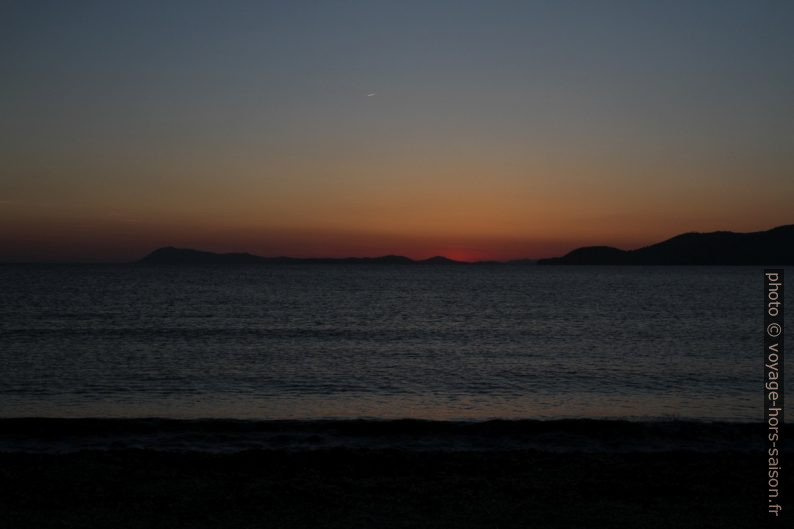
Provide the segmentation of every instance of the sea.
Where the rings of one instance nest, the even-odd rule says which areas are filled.
[[[763,421],[763,268],[751,267],[631,267],[507,265],[294,264],[242,266],[0,265],[0,417],[220,419],[265,420],[366,419],[420,419],[461,421],[574,418],[756,422]]]

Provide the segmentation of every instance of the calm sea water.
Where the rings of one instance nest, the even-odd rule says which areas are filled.
[[[576,417],[682,418],[760,420],[762,415],[762,269],[744,267],[611,267],[310,265],[209,268],[153,268],[120,266],[3,266],[0,275],[0,416],[231,418],[351,418],[355,417],[453,419]]]

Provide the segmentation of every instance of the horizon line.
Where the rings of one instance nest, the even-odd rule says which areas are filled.
[[[534,257],[518,257],[510,259],[488,259],[470,260],[456,259],[442,254],[438,254],[422,259],[416,259],[401,254],[391,253],[367,256],[350,256],[334,257],[324,256],[296,257],[285,255],[266,256],[244,251],[219,252],[169,245],[157,247],[140,257],[132,260],[113,260],[34,260],[0,261],[0,265],[110,265],[139,264],[154,253],[163,250],[172,250],[185,251],[218,256],[245,256],[265,260],[316,261],[329,261],[336,262],[362,260],[402,259],[406,262],[419,263],[442,259],[455,264],[504,264],[524,262],[530,262],[535,263],[542,260],[563,257],[574,251],[586,248],[618,248],[603,244],[575,247],[560,256]],[[635,248],[621,251],[632,251],[663,243],[680,236],[694,234],[708,234],[729,233],[739,235],[748,235],[762,233],[780,229],[794,228],[794,224],[782,224],[768,229],[748,232],[735,232],[730,230],[700,231],[692,231],[682,232],[662,240],[644,244]]]

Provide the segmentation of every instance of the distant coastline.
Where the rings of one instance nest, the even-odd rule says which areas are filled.
[[[242,265],[265,264],[365,264],[388,265],[456,265],[499,264],[503,265],[516,264],[535,264],[534,260],[525,259],[508,261],[481,261],[473,262],[459,261],[440,256],[436,256],[421,260],[416,260],[400,255],[388,255],[376,257],[320,258],[270,257],[263,257],[248,253],[217,253],[184,248],[165,247],[155,250],[141,259],[138,263],[148,265]]]
[[[794,225],[784,225],[765,231],[745,233],[722,231],[704,233],[694,232],[681,234],[664,241],[633,250],[623,250],[608,246],[594,246],[577,248],[564,256],[537,260],[523,259],[504,261],[479,261],[473,262],[459,261],[440,256],[419,260],[399,255],[388,255],[375,257],[323,258],[265,257],[247,253],[217,253],[185,248],[165,247],[154,250],[136,263],[146,265],[242,265],[265,264],[362,264],[385,265],[480,265],[487,264],[510,265],[765,265],[794,265]]]
[[[184,266],[203,265],[260,265],[327,264],[362,265],[444,265],[463,266],[492,265],[502,266],[553,265],[684,265],[731,266],[794,265],[794,223],[762,231],[745,233],[726,231],[682,233],[666,240],[635,249],[625,250],[609,246],[589,246],[577,248],[562,256],[538,259],[524,258],[504,260],[461,261],[439,255],[425,259],[416,259],[394,254],[372,257],[292,257],[286,256],[266,257],[244,252],[222,253],[170,246],[158,248],[135,261],[0,261],[1,266],[40,265],[180,265]]]
[[[538,265],[789,265],[794,264],[794,225],[784,225],[766,231],[743,233],[720,231],[706,233],[692,232],[678,235],[670,239],[634,250],[624,250],[607,246],[595,246],[578,248],[561,257],[537,260]]]

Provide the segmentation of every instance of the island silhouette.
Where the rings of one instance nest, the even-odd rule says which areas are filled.
[[[399,255],[389,255],[374,257],[322,258],[264,257],[248,253],[217,253],[186,248],[166,247],[156,249],[137,262],[146,265],[211,265],[288,264],[374,264],[427,265],[522,264],[559,265],[794,265],[794,225],[784,225],[765,231],[745,233],[718,231],[705,233],[695,232],[684,233],[658,243],[632,250],[624,250],[608,246],[594,246],[578,248],[563,256],[538,260],[522,259],[507,261],[480,261],[472,262],[458,261],[442,256],[419,260]]]
[[[695,232],[684,233],[658,243],[632,250],[624,250],[607,246],[594,246],[575,249],[564,256],[538,260],[539,265],[787,265],[794,264],[794,225],[784,225],[765,231],[742,233],[719,231],[705,233]]]
[[[449,264],[468,264],[461,261],[457,261],[441,256],[437,256],[422,260],[415,260],[401,255],[388,255],[376,257],[320,258],[272,257],[263,257],[248,253],[217,253],[184,248],[164,247],[155,250],[139,261],[140,264],[167,264],[171,265],[188,264],[212,265],[225,264],[426,264],[430,265]]]

